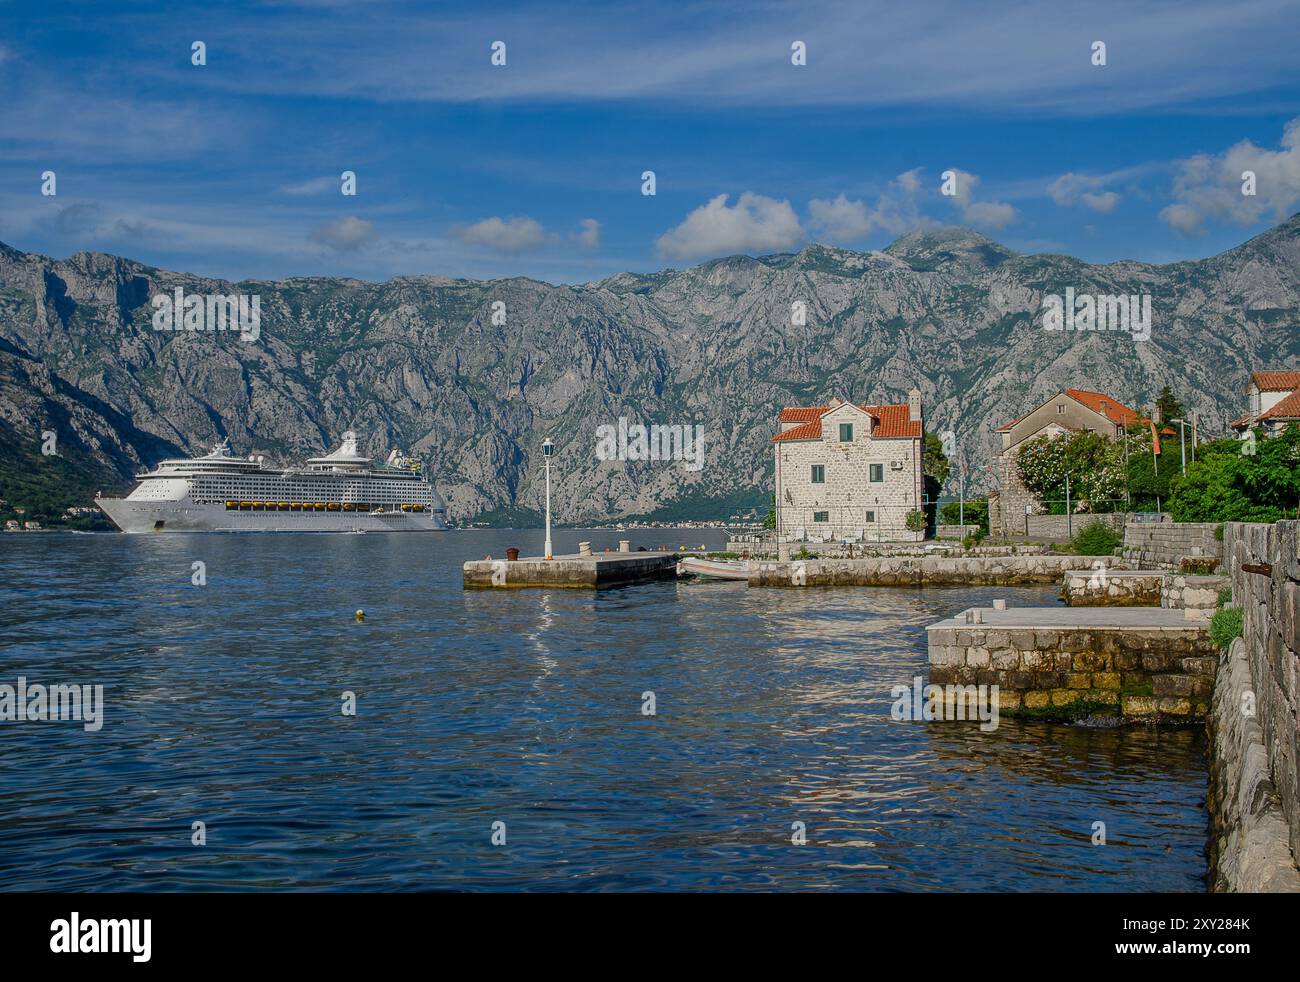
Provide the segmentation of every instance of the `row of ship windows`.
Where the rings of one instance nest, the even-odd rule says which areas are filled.
[[[378,503],[344,502],[292,502],[286,501],[274,502],[225,500],[224,504],[227,511],[264,511],[369,512],[380,506]],[[405,503],[400,506],[402,511],[420,513],[426,511],[426,505],[419,503]],[[200,505],[208,502],[199,501]]]

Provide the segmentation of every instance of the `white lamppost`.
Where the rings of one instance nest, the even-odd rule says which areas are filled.
[[[1169,421],[1179,425],[1180,429],[1180,439],[1181,467],[1183,476],[1186,477],[1186,456],[1185,431],[1186,419],[1172,419]]]
[[[550,461],[554,448],[552,441],[547,437],[542,447],[545,465],[545,535],[544,554],[546,560],[552,560],[551,519],[551,503],[549,469]]]

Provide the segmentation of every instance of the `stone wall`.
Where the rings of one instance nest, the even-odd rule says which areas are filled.
[[[1289,828],[1271,774],[1264,733],[1256,717],[1242,711],[1255,696],[1245,641],[1235,640],[1218,673],[1209,728],[1212,738],[1208,802],[1213,828],[1210,848],[1211,890],[1217,892],[1300,892],[1300,877],[1289,847]]]
[[[1029,538],[1067,539],[1077,534],[1085,527],[1097,521],[1113,529],[1118,533],[1122,531],[1131,517],[1128,513],[1101,513],[1099,514],[1052,515],[1048,514],[1027,516],[1025,520],[1028,530],[1027,534]]]
[[[953,539],[960,540],[979,531],[980,526],[972,524],[961,525],[953,524],[938,524],[936,528],[935,536],[939,539]]]
[[[1189,722],[1207,717],[1218,659],[1202,625],[1181,630],[1133,627],[1073,629],[1022,629],[972,625],[968,627],[928,629],[930,683],[937,685],[999,685],[999,712],[1067,711],[1082,705],[1093,711],[1130,720]]]
[[[1065,574],[1061,597],[1068,606],[1161,606],[1162,588],[1165,576],[1162,572],[1142,571],[1121,571],[1105,567],[1103,560],[1093,560],[1098,567],[1088,571],[1072,571]]]
[[[1216,523],[1146,523],[1130,522],[1125,526],[1122,556],[1124,560],[1145,568],[1160,567],[1176,567],[1186,558],[1211,558],[1222,561],[1223,543],[1215,538]]]
[[[1294,863],[1300,855],[1300,708],[1300,521],[1285,521],[1273,525],[1228,523],[1224,530],[1225,564],[1232,579],[1233,603],[1243,611],[1243,637],[1226,662],[1210,731],[1215,749],[1210,794],[1214,826],[1215,882],[1227,890],[1272,890],[1288,870],[1274,859],[1280,840]],[[1281,824],[1269,818],[1274,804]]]
[[[1011,585],[1059,582],[1066,569],[1090,569],[1093,558],[1084,556],[1018,555],[989,557],[930,557],[920,558],[888,557],[861,559],[812,559],[787,562],[759,562],[751,565],[749,586],[798,587],[821,586],[929,586],[952,585]]]
[[[1211,615],[1217,606],[1220,591],[1228,588],[1231,584],[1230,577],[1217,575],[1189,575],[1171,572],[1163,577],[1160,602],[1161,606],[1172,609],[1199,610]]]

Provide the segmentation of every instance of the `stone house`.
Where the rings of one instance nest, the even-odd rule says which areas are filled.
[[[906,403],[885,405],[859,405],[836,399],[823,406],[783,408],[779,416],[779,432],[773,437],[776,481],[776,528],[780,541],[838,542],[919,541],[925,532],[906,529],[907,513],[923,508],[923,423],[920,391],[913,389]]]
[[[1051,437],[1091,430],[1115,439],[1123,439],[1126,428],[1131,422],[1144,422],[1139,413],[1106,394],[1077,389],[1068,389],[1060,392],[1030,412],[998,428],[1002,446],[993,463],[998,488],[989,494],[990,533],[994,535],[1017,535],[1025,533],[1027,514],[1040,512],[1044,507],[1043,501],[1023,484],[1016,457],[1025,441],[1044,436]]]
[[[1251,373],[1247,386],[1248,414],[1229,425],[1247,440],[1251,431],[1262,426],[1268,434],[1276,433],[1290,423],[1300,422],[1300,371],[1256,371]]]

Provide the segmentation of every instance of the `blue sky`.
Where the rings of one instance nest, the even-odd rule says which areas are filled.
[[[1164,262],[1219,253],[1300,210],[1300,5],[1288,0],[978,4],[972,3],[425,3],[340,0],[37,3],[0,1],[0,242],[60,257],[88,248],[163,266],[232,279],[311,275],[529,276],[552,282],[586,282],[617,272],[682,267],[717,255],[795,251],[813,240],[859,249],[882,248],[903,232],[930,223],[966,224],[1019,251],[1065,252],[1096,262],[1127,258]],[[1257,173],[1257,194],[1241,195],[1243,169]],[[356,172],[357,195],[339,193],[344,170]],[[57,195],[41,195],[41,173],[57,174]],[[957,196],[940,193],[945,170],[956,171]],[[505,41],[506,65],[490,64],[494,41]],[[806,44],[806,66],[790,63],[795,41]],[[194,41],[206,44],[206,65],[191,64]],[[1106,65],[1092,65],[1094,41],[1106,43]],[[656,174],[656,195],[641,194],[646,169]]]

